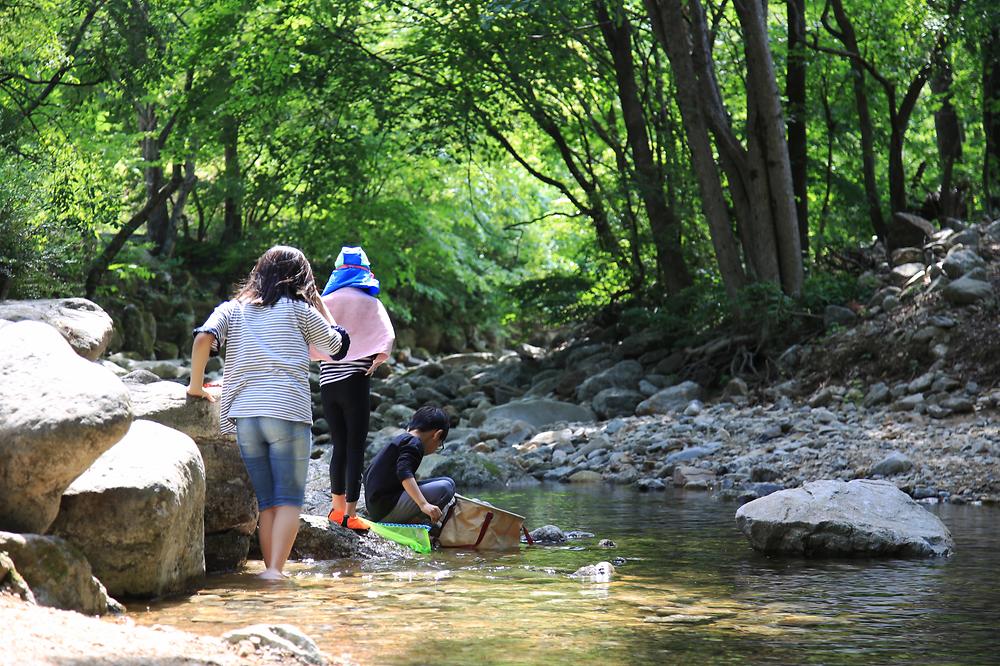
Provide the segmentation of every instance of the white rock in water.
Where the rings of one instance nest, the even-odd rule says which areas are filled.
[[[950,532],[938,517],[930,513],[890,482],[871,480],[838,481],[824,480],[804,484],[801,488],[780,491],[745,504],[735,513],[738,526],[754,548],[762,552],[810,555],[841,555],[947,556],[953,552],[954,544]]]
[[[230,643],[237,644],[247,641],[256,645],[261,645],[290,654],[309,663],[320,665],[328,663],[327,659],[314,641],[297,628],[288,624],[276,625],[258,624],[235,630],[223,634],[222,638]]]
[[[570,577],[586,580],[590,582],[609,582],[614,574],[615,570],[614,566],[605,560],[596,564],[582,567],[573,573]]]

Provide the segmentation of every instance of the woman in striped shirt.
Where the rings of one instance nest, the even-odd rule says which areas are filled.
[[[301,251],[287,246],[274,246],[262,255],[234,298],[218,306],[202,327],[195,329],[189,395],[215,401],[203,387],[205,363],[223,345],[227,346],[220,414],[221,433],[234,433],[257,496],[260,513],[258,530],[266,570],[259,577],[271,580],[284,578],[282,571],[297,534],[311,444],[312,413],[309,380],[309,345],[338,358],[345,354],[350,343],[345,331],[338,327],[319,295],[310,265]]]
[[[335,268],[323,292],[323,300],[338,321],[351,334],[352,348],[342,360],[321,356],[321,393],[324,415],[330,427],[333,450],[330,466],[332,509],[329,516],[330,522],[362,531],[366,526],[356,519],[356,507],[360,494],[364,450],[367,442],[370,412],[370,378],[375,369],[389,357],[394,341],[394,331],[385,308],[376,297],[380,289],[363,248],[344,246],[336,261]]]

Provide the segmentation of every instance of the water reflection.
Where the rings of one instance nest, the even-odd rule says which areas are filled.
[[[213,635],[254,622],[286,622],[299,626],[331,654],[345,654],[367,664],[571,663],[576,664],[694,662],[741,663],[869,663],[904,659],[924,663],[983,663],[996,659],[996,627],[1000,625],[1000,593],[991,582],[1000,559],[1000,541],[995,528],[1000,512],[986,507],[934,507],[955,534],[958,554],[948,560],[806,560],[763,557],[751,551],[734,526],[734,505],[718,504],[699,494],[650,494],[559,486],[484,493],[483,498],[528,516],[530,527],[548,523],[595,533],[595,537],[560,546],[524,549],[521,553],[438,552],[424,558],[362,562],[309,562],[292,565],[293,579],[277,586],[260,583],[249,574],[214,577],[198,594],[165,602],[134,616],[138,622],[172,624]],[[593,583],[568,577],[578,567],[614,557],[624,558],[612,583]],[[612,538],[619,547],[609,550],[596,545],[601,538]]]

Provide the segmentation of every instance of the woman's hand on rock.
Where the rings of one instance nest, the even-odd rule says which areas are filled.
[[[202,398],[211,402],[216,402],[216,397],[204,389],[204,387],[196,386],[189,386],[187,389],[187,395],[190,397]]]

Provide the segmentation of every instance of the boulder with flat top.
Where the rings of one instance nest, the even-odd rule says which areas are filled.
[[[954,550],[954,541],[943,522],[888,481],[860,479],[848,482],[832,480],[809,482],[799,488],[782,490],[744,504],[736,513],[737,524],[754,549],[767,553],[815,556],[947,556]]]
[[[595,417],[589,409],[574,404],[548,399],[528,399],[505,404],[488,410],[486,422],[503,420],[510,421],[523,421],[536,428],[541,428],[557,422],[568,422],[591,421]]]

